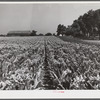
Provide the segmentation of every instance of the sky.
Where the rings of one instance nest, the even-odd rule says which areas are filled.
[[[36,30],[38,34],[41,33],[45,34],[45,33],[49,32],[54,33],[56,33],[57,28],[58,24],[64,24],[66,26],[71,25],[73,21],[73,20],[77,19],[80,15],[82,15],[91,9],[95,10],[100,9],[100,3],[67,3],[61,3],[57,4],[45,3],[47,4],[41,3],[39,3],[34,4],[0,4],[0,34],[6,34],[10,31],[27,30]]]

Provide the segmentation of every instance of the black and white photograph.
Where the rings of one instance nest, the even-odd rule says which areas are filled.
[[[50,3],[0,3],[0,90],[5,90],[3,91],[10,90],[99,90],[100,88],[100,2],[98,3]],[[64,91],[59,91],[62,92]]]

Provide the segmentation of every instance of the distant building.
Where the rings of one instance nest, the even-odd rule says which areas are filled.
[[[30,31],[11,31],[7,33],[7,36],[30,36],[32,32]]]

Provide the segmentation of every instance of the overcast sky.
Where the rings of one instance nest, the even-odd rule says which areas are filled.
[[[71,25],[73,21],[73,20],[77,19],[80,15],[82,15],[86,12],[91,9],[96,10],[96,9],[100,9],[100,3],[94,4],[86,4],[82,3],[78,4],[74,3],[68,4],[45,4],[41,3],[43,4],[0,4],[0,34],[7,34],[8,31],[21,30],[31,30],[33,29],[38,31],[38,33],[45,33],[50,32],[55,33],[57,28],[57,26],[58,24]]]

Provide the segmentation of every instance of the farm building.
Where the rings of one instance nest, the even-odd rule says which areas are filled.
[[[11,31],[7,33],[7,36],[30,36],[31,35],[31,31]]]

